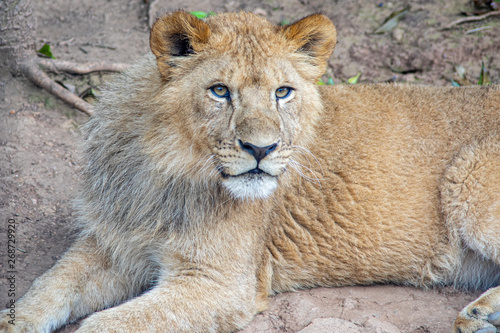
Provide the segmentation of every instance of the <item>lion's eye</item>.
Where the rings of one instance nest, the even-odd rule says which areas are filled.
[[[217,97],[225,98],[229,98],[229,90],[226,86],[222,85],[216,85],[210,88],[210,89],[213,94]]]
[[[280,99],[284,99],[284,98],[288,97],[293,90],[293,88],[287,87],[281,87],[277,89],[275,93],[276,97],[276,98]]]

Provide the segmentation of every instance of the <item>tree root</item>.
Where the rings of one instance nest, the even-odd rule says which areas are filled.
[[[41,66],[46,68],[46,69],[56,73],[62,71],[71,73],[76,74],[86,74],[92,72],[100,71],[121,72],[129,65],[120,63],[96,62],[77,64],[72,62],[52,59],[44,59],[42,58],[37,61]]]
[[[85,74],[98,71],[106,71],[119,72],[124,70],[127,66],[127,64],[103,62],[99,62],[78,64],[71,62],[51,59],[33,58],[26,59],[21,63],[20,68],[24,75],[30,80],[37,85],[48,91],[52,94],[61,99],[69,105],[78,109],[89,115],[93,114],[93,109],[92,105],[63,87],[50,78],[40,67],[53,72],[57,73],[62,71],[77,74]]]
[[[442,29],[442,30],[446,30],[450,29],[456,25],[462,24],[462,23],[478,21],[483,20],[491,16],[500,15],[500,10],[495,10],[497,11],[492,11],[482,15],[476,16],[472,16],[460,19],[455,21],[451,23],[447,26]]]

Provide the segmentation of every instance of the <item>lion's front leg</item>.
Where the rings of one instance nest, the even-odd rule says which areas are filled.
[[[232,332],[245,326],[257,311],[255,297],[255,276],[235,275],[229,271],[210,272],[197,268],[192,268],[181,276],[171,276],[162,278],[154,288],[140,296],[121,305],[96,313],[85,320],[76,333],[105,332],[115,333],[166,332]]]
[[[15,314],[11,314],[9,309],[0,312],[0,332],[47,333],[77,319],[99,310],[116,304],[140,292],[139,288],[133,285],[132,280],[129,275],[121,273],[98,247],[94,239],[79,239],[56,265],[36,280],[25,295],[16,303]]]

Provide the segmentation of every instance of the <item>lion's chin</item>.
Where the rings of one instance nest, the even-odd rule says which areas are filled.
[[[249,200],[266,199],[277,189],[277,178],[264,173],[256,174],[245,173],[244,175],[226,177],[222,180],[222,184],[227,188],[234,198],[244,200]]]

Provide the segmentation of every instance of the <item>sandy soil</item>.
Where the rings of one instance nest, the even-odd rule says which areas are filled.
[[[129,63],[147,51],[149,22],[162,12],[180,8],[209,11],[248,10],[266,16],[275,22],[292,21],[313,12],[322,12],[331,18],[337,27],[339,41],[324,80],[330,77],[338,84],[361,71],[363,82],[397,81],[412,84],[451,85],[444,76],[454,74],[453,63],[463,65],[471,82],[477,82],[482,60],[489,69],[492,80],[498,84],[500,76],[500,17],[463,25],[444,31],[442,27],[459,18],[460,11],[471,11],[472,7],[464,0],[447,1],[431,0],[381,2],[369,0],[335,1],[305,0],[257,0],[243,1],[215,0],[153,1],[151,6],[140,0],[102,0],[86,1],[64,0],[33,1],[38,24],[37,47],[49,42],[57,59],[78,61],[105,60]],[[35,279],[55,263],[72,242],[74,235],[71,225],[75,218],[71,201],[79,186],[79,127],[88,118],[21,78],[1,77],[0,83],[0,246],[6,247],[7,224],[14,219],[18,224],[16,239],[16,298],[20,297]],[[244,332],[448,332],[457,312],[478,294],[453,291],[448,288],[425,291],[413,288],[393,286],[370,286],[310,290],[279,295],[272,300],[269,310],[258,316]],[[82,76],[64,74],[52,75],[57,79],[73,86],[80,92],[109,78],[110,74],[99,73]],[[381,35],[371,34],[391,12],[402,8],[409,2],[412,6],[411,10],[392,32]],[[7,248],[2,248],[0,254],[0,308],[7,302],[6,263]],[[61,332],[73,332],[78,324],[65,327]],[[485,28],[477,32],[469,32],[477,28]]]

